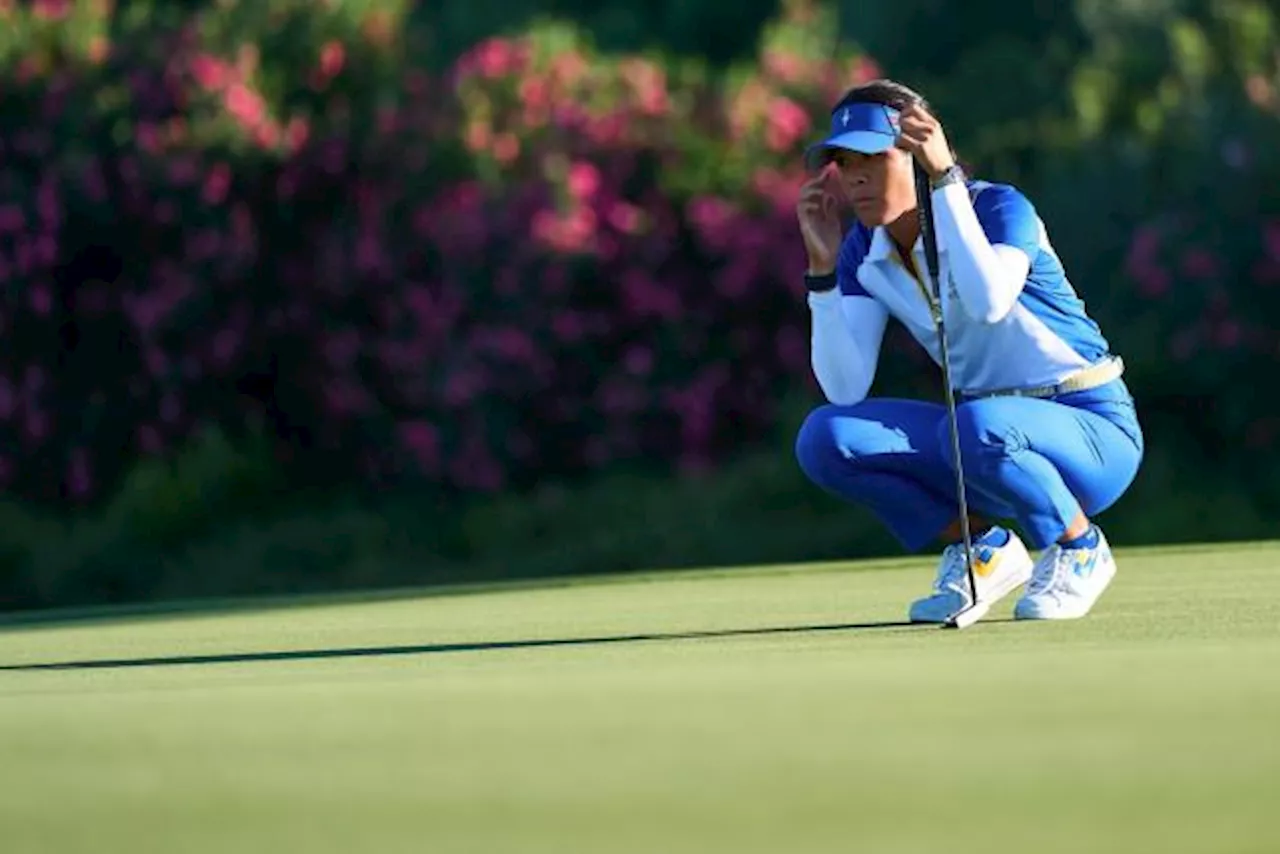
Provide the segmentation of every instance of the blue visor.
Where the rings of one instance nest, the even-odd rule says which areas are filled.
[[[838,109],[832,114],[830,134],[826,139],[809,147],[805,153],[805,164],[813,170],[825,163],[832,149],[842,149],[867,154],[879,154],[893,147],[899,134],[899,111],[891,107],[874,103],[855,103]]]

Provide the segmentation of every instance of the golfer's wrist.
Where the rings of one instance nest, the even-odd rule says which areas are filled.
[[[838,283],[837,276],[834,267],[827,269],[820,268],[816,269],[811,267],[804,275],[804,282],[806,289],[809,293],[824,293],[834,291]]]
[[[834,273],[837,265],[835,259],[829,260],[822,258],[808,257],[807,263],[806,275],[815,276],[826,276]]]
[[[964,183],[966,177],[962,167],[953,161],[945,169],[930,175],[930,188],[933,190],[939,190],[953,183]]]

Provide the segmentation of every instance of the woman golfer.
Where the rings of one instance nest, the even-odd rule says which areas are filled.
[[[849,90],[832,111],[831,134],[807,152],[817,175],[804,185],[797,213],[808,257],[807,285],[812,324],[812,367],[828,403],[809,414],[796,439],[797,461],[810,480],[838,497],[868,507],[910,552],[937,542],[944,547],[932,594],[910,604],[909,617],[916,622],[944,622],[970,602],[947,412],[942,405],[920,401],[869,397],[887,320],[895,318],[936,361],[941,361],[932,293],[925,280],[913,167],[917,159],[930,178],[939,257],[940,307],[949,346],[971,531],[978,606],[987,607],[1026,583],[1014,615],[1026,619],[1075,619],[1088,613],[1117,572],[1107,540],[1090,518],[1114,504],[1134,480],[1145,446],[1133,399],[1121,378],[1122,366],[1071,285],[1032,203],[1013,186],[972,180],[961,170],[939,123],[919,95],[894,81],[877,81]],[[841,214],[848,211],[857,219],[845,234]],[[1026,547],[1041,551],[1034,562]]]

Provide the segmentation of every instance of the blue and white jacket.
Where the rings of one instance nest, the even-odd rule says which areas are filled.
[[[1108,357],[1110,347],[1071,284],[1034,207],[1020,191],[1010,185],[973,181],[948,185],[932,192],[943,312],[955,388],[961,394],[1053,384]],[[874,379],[887,320],[896,317],[939,365],[941,361],[922,242],[918,239],[912,253],[921,280],[905,267],[884,228],[869,229],[857,223],[845,237],[837,266],[838,288],[808,295],[812,318],[811,364],[821,389],[830,402],[848,405],[865,399]]]

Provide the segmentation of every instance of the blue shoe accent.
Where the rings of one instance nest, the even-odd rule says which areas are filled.
[[[985,532],[974,540],[974,544],[989,546],[993,548],[1001,548],[1008,544],[1011,538],[1011,532],[1005,528],[998,526],[994,526]]]
[[[1080,549],[1095,549],[1099,545],[1100,539],[1100,532],[1096,525],[1090,524],[1088,530],[1078,538],[1062,543],[1062,548],[1071,550]]]
[[[1098,563],[1099,553],[1096,546],[1091,548],[1074,548],[1070,549],[1073,559],[1072,572],[1076,577],[1085,578],[1091,576]]]

